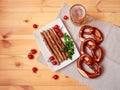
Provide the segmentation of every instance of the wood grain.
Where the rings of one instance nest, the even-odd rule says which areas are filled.
[[[0,0],[0,76],[0,90],[56,90],[57,87],[57,90],[74,90],[72,89],[79,90],[92,90],[92,88],[79,83],[71,78],[62,74],[59,72],[51,72],[48,67],[45,66],[41,64],[37,61],[37,57],[38,53],[36,54],[34,59],[30,61],[27,57],[27,56],[31,49],[34,48],[38,50],[38,52],[40,51],[33,35],[33,32],[37,29],[35,29],[31,26],[35,23],[39,25],[39,28],[49,23],[55,19],[63,3],[66,3],[71,6],[76,3],[78,3],[82,4],[86,7],[87,11],[87,13],[99,19],[115,25],[120,27],[120,17],[119,19],[120,13],[120,0],[56,0],[6,0]],[[37,69],[39,69],[37,73],[34,73],[30,70],[35,66],[39,68]],[[55,80],[51,77],[55,74],[58,74],[60,78],[57,80]],[[25,20],[29,20],[26,23]]]
[[[79,86],[62,86],[64,87],[58,86],[34,86],[24,85],[22,86],[1,86],[0,89],[2,90],[56,90],[57,87],[57,90],[69,90],[67,89],[71,90],[75,89],[75,90],[79,89],[80,90],[92,90],[88,88],[84,86],[85,87],[81,86],[83,87]],[[50,89],[48,89],[48,88],[49,88]]]

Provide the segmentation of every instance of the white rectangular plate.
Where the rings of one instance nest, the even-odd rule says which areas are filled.
[[[75,52],[73,56],[72,55],[72,60],[69,59],[64,61],[59,65],[54,65],[56,66],[52,65],[49,61],[48,63],[49,58],[51,55],[51,54],[45,44],[41,35],[40,36],[40,32],[41,32],[48,29],[53,27],[53,26],[57,24],[58,25],[63,28],[61,29],[63,33],[67,33],[70,37],[70,35],[67,30],[63,23],[62,23],[61,19],[58,19],[45,26],[34,32],[34,35],[37,42],[43,55],[45,62],[47,62],[48,65],[52,71],[56,71],[68,65],[76,60],[80,55],[77,49],[75,44],[74,43],[74,48]]]

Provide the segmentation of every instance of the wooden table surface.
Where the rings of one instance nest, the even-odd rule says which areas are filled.
[[[27,56],[31,49],[34,48],[38,50],[39,53],[39,49],[40,50],[34,38],[33,33],[36,29],[35,29],[31,26],[35,23],[39,25],[39,28],[49,23],[54,20],[55,20],[56,16],[57,16],[62,4],[66,3],[71,6],[76,3],[78,3],[82,4],[86,7],[87,11],[87,13],[99,19],[115,25],[120,26],[120,0],[0,0],[0,90],[92,90],[92,88],[82,84],[83,83],[79,83],[71,78],[62,74],[59,72],[54,72],[54,73],[49,70],[49,68],[39,63],[36,59],[38,55],[39,54],[36,54],[34,60],[28,60]],[[33,73],[31,69],[35,66],[39,69],[37,73]],[[59,74],[59,79],[55,80],[51,77],[55,74]],[[28,20],[28,22],[24,21]]]

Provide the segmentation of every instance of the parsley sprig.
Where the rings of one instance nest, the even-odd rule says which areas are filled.
[[[71,37],[65,33],[63,39],[64,37],[64,42],[65,46],[62,50],[62,52],[68,52],[68,58],[72,60],[72,57],[74,53],[74,46],[73,41]]]

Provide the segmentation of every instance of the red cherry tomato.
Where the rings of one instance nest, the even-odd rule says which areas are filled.
[[[65,19],[63,20],[67,20],[68,18],[68,16],[66,14],[63,18]]]
[[[65,35],[61,32],[59,32],[58,35],[59,37],[63,37]]]
[[[50,61],[53,61],[55,59],[54,56],[50,56],[49,60],[50,58]]]
[[[29,59],[33,59],[35,57],[31,54],[29,54],[28,57]]]
[[[54,28],[55,32],[59,33],[61,30],[59,29],[55,29]]]
[[[37,52],[37,50],[35,49],[31,49],[31,53],[34,54],[38,53]]]
[[[53,65],[57,65],[57,62],[55,61],[52,62]]]
[[[33,67],[32,70],[35,74],[38,70],[37,67]]]
[[[59,29],[59,25],[56,25],[52,28],[56,29]]]
[[[37,24],[33,24],[33,28],[38,28],[38,25]]]
[[[54,75],[53,77],[55,80],[59,79],[59,76],[58,75]]]

